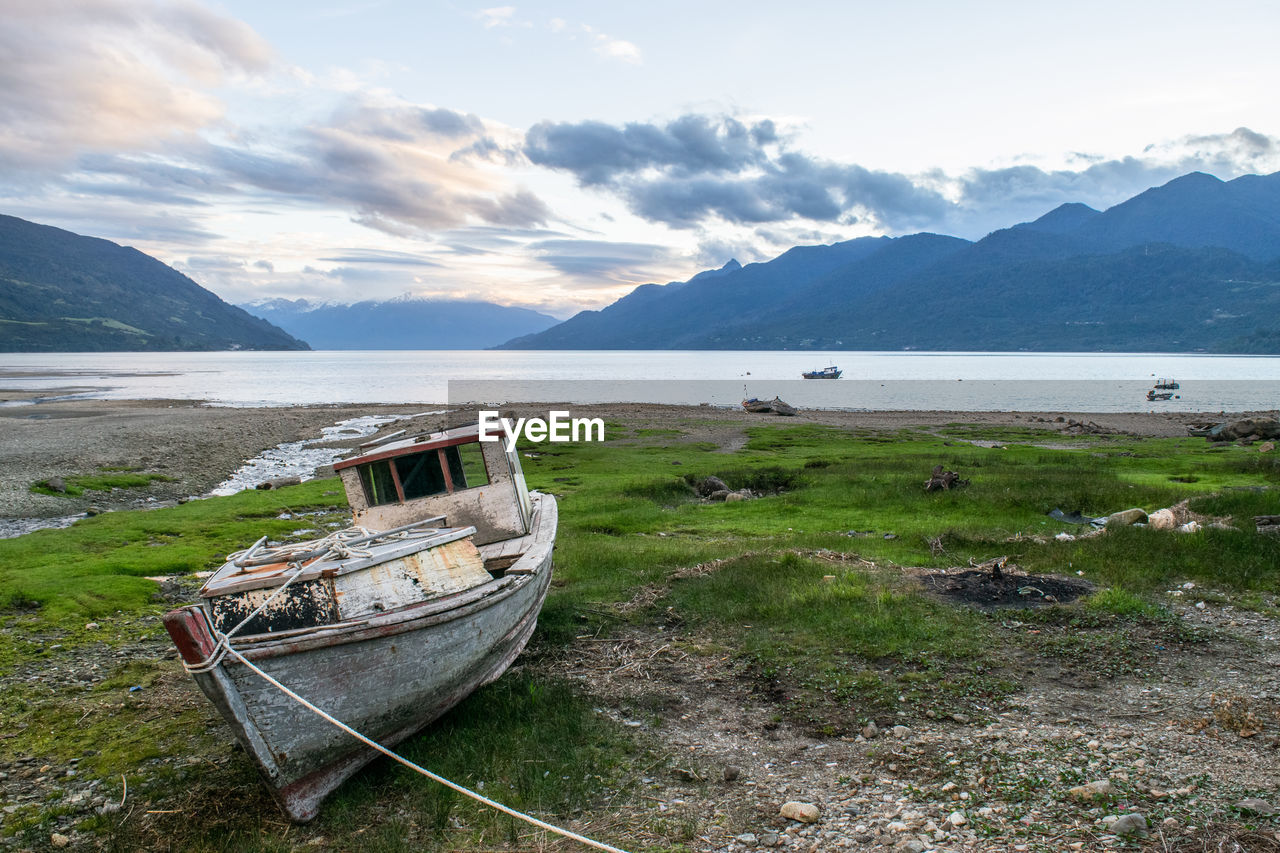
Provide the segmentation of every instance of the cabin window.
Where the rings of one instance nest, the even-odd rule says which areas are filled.
[[[358,469],[363,486],[367,502],[371,506],[398,502],[399,498],[389,461],[384,460],[366,465],[362,465]]]
[[[445,448],[443,452],[448,464],[453,490],[458,490],[488,485],[490,481],[488,476],[482,449],[479,443],[469,443]]]
[[[439,455],[435,450],[399,457],[394,460],[396,471],[403,493],[403,499],[407,501],[446,492],[447,486]]]

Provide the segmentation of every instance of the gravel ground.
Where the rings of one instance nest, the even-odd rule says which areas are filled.
[[[779,721],[777,700],[737,663],[689,652],[715,639],[671,631],[633,630],[610,640],[581,640],[529,665],[579,678],[593,694],[607,698],[606,712],[625,724],[648,730],[665,746],[670,762],[641,779],[650,808],[674,821],[698,822],[703,828],[688,846],[697,851],[736,853],[753,850],[1042,851],[1110,849],[1280,851],[1280,821],[1238,808],[1248,792],[1272,792],[1266,804],[1280,810],[1280,623],[1266,616],[1217,603],[1201,609],[1171,593],[1170,606],[1210,639],[1161,657],[1153,672],[1098,681],[1051,667],[1024,673],[1021,691],[977,713],[940,712],[904,727],[894,716],[877,718],[876,729],[851,737],[821,738]],[[1143,839],[1114,832],[1114,820],[1131,813],[1141,814],[1149,830]],[[816,807],[813,823],[782,816],[786,802]],[[1070,790],[1087,783],[1106,783],[1107,795],[1081,801]],[[655,719],[654,697],[664,698]]]

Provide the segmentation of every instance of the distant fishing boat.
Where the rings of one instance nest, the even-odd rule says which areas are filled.
[[[358,526],[311,542],[272,547],[256,546],[230,557],[199,591],[203,602],[170,612],[163,620],[188,670],[231,728],[289,818],[299,822],[315,818],[323,799],[378,754],[283,694],[242,661],[246,661],[366,736],[389,747],[407,738],[505,671],[530,639],[550,582],[558,513],[554,497],[528,492],[516,453],[495,442],[480,442],[476,426],[384,443],[336,465]]]
[[[1149,401],[1166,401],[1180,397],[1172,392],[1180,389],[1180,384],[1174,379],[1159,378],[1151,389],[1147,391],[1146,399]]]
[[[841,377],[842,372],[837,366],[829,366],[829,367],[801,373],[804,379],[837,379]]]

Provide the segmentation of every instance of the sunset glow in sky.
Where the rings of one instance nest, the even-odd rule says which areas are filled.
[[[745,264],[797,246],[866,235],[933,231],[974,238],[1076,200],[1101,209],[1193,169],[1228,178],[1280,170],[1279,6],[1269,3],[778,3],[704,2],[480,4],[366,0],[140,2],[136,0],[6,0],[0,23],[0,212],[137,247],[178,268],[230,302],[282,296],[341,301],[411,295],[486,299],[564,315],[608,303],[639,283],[681,280],[735,257]]]

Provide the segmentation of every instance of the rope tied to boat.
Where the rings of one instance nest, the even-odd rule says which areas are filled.
[[[222,632],[211,624],[210,629],[217,641],[213,650],[204,660],[196,664],[189,664],[184,660],[183,665],[187,672],[194,674],[208,672],[220,665],[227,654],[233,651],[230,645],[230,638],[257,616],[298,577],[307,565],[302,563],[293,563],[290,576],[243,619],[227,632]]]
[[[321,718],[355,738],[362,743],[402,765],[434,781],[503,813],[591,848],[612,853],[628,853],[623,849],[595,840],[521,812],[451,781],[404,757],[361,733],[307,700],[255,665],[235,649],[228,647],[226,653],[290,698]]]

